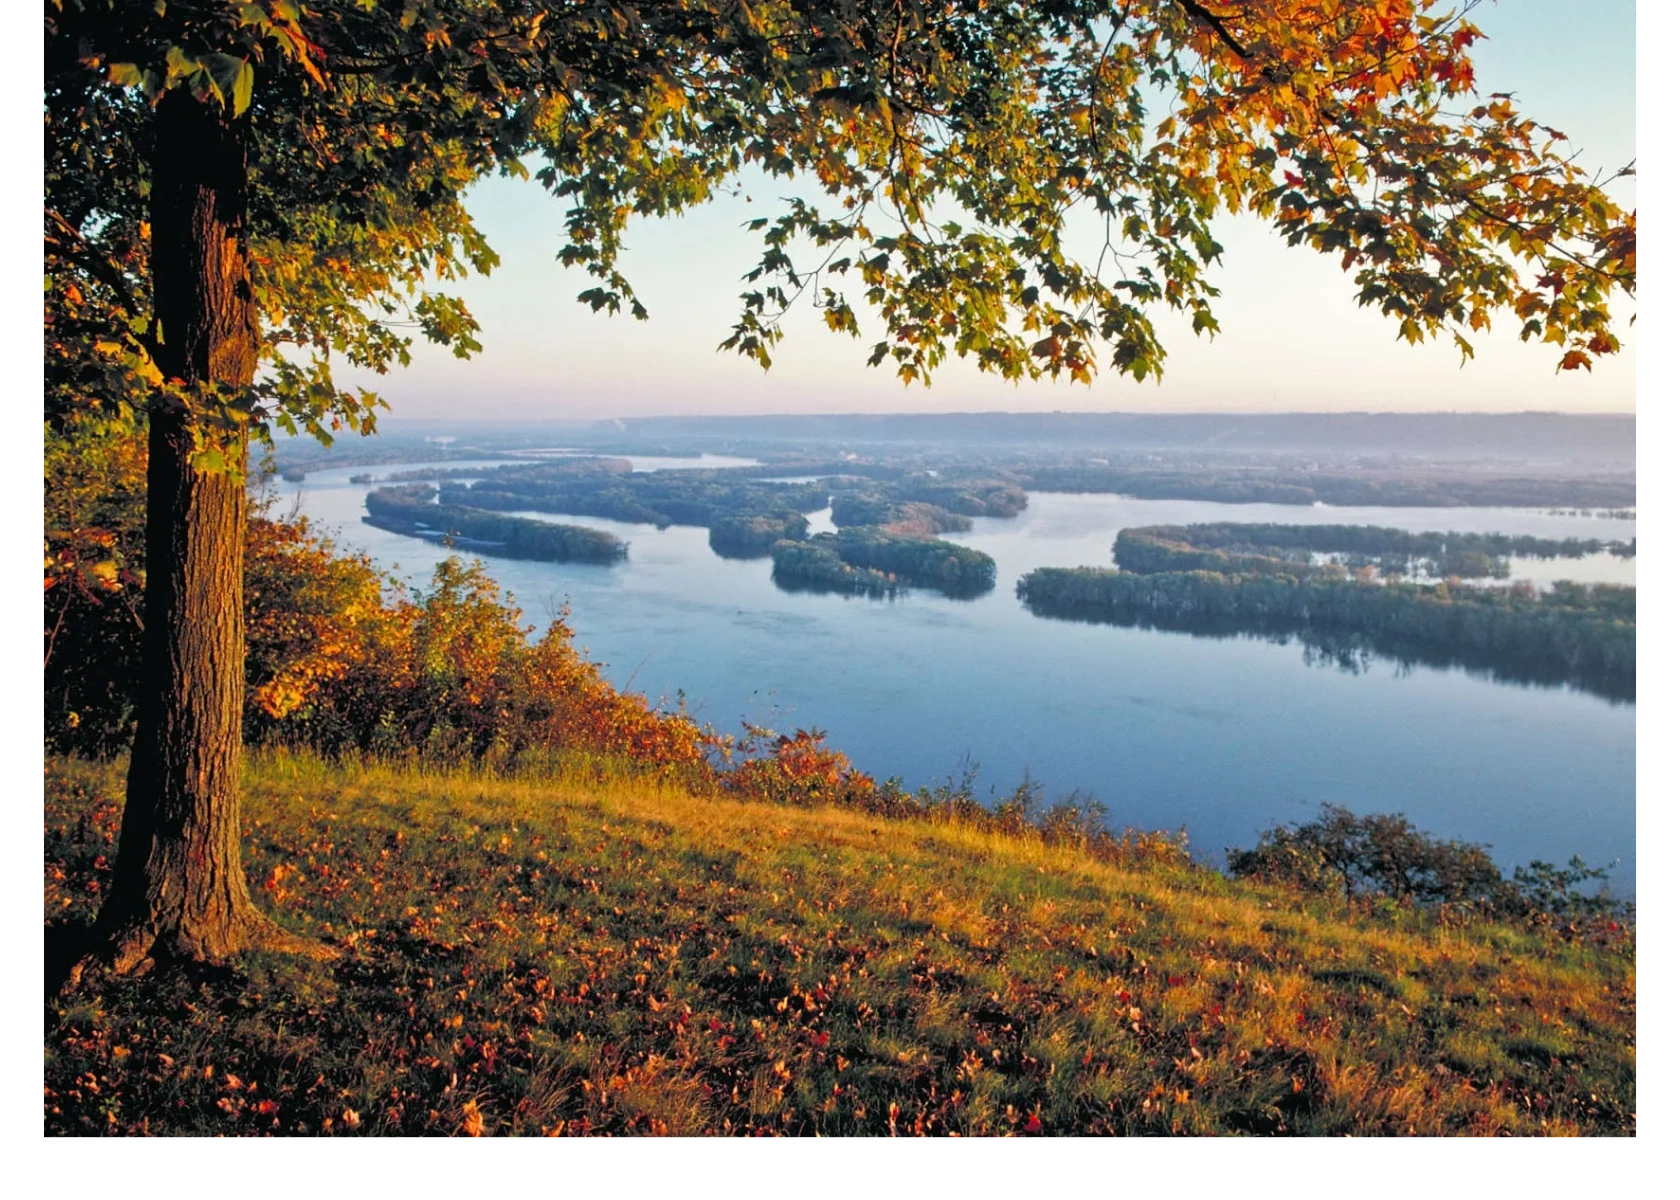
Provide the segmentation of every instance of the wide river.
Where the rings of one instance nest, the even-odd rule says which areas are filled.
[[[629,561],[615,565],[551,564],[486,557],[487,567],[538,625],[565,604],[580,643],[614,683],[674,704],[680,694],[693,714],[726,732],[745,720],[779,729],[819,728],[862,769],[915,786],[940,782],[975,764],[982,791],[1010,792],[1028,772],[1051,800],[1076,790],[1104,804],[1115,827],[1188,830],[1193,851],[1222,865],[1224,847],[1251,845],[1265,826],[1310,818],[1325,800],[1362,812],[1402,812],[1430,833],[1486,844],[1503,867],[1579,854],[1594,866],[1617,860],[1615,890],[1631,894],[1635,884],[1635,707],[1563,687],[1502,683],[1460,668],[1406,667],[1378,658],[1361,671],[1318,664],[1298,645],[1037,619],[1014,597],[1015,580],[1037,566],[1109,565],[1109,546],[1120,527],[1205,521],[1339,522],[1431,530],[1631,539],[1636,522],[1517,509],[1332,508],[1133,500],[1112,495],[1035,493],[1018,519],[983,519],[954,539],[995,557],[999,586],[979,600],[957,601],[917,589],[887,601],[782,591],[771,582],[770,561],[717,558],[702,528],[645,526],[595,518],[525,514],[606,529],[631,542]],[[383,478],[402,466],[315,471],[302,485],[280,484],[279,512],[296,507],[340,541],[416,584],[442,554],[436,546],[361,523],[367,485],[348,482],[353,473]],[[1633,581],[1634,562],[1601,555],[1584,561],[1516,562],[1517,578]],[[747,461],[632,459],[638,470]]]

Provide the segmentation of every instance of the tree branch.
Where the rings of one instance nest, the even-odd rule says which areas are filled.
[[[1224,25],[1225,18],[1216,15],[1196,0],[1177,0],[1180,6],[1195,17],[1203,21],[1228,48],[1240,57],[1246,59],[1252,56],[1251,51],[1242,46]]]

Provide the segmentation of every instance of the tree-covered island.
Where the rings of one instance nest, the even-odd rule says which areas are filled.
[[[1598,552],[1633,558],[1636,542],[1573,538],[1561,539],[1482,533],[1412,532],[1375,526],[1254,524],[1229,522],[1176,526],[1152,526],[1121,530],[1112,547],[1113,562],[1121,569],[1145,574],[1166,571],[1260,571],[1308,576],[1320,570],[1326,557],[1348,569],[1373,568],[1386,575],[1506,579],[1509,575],[1511,557],[1579,559]]]
[[[1115,543],[1115,557],[1124,569],[1040,568],[1019,579],[1016,593],[1036,615],[1218,635],[1295,636],[1340,660],[1367,650],[1402,660],[1465,665],[1519,681],[1565,683],[1617,699],[1632,699],[1635,693],[1636,589],[1630,586],[1559,583],[1543,593],[1525,582],[1503,587],[1475,586],[1448,579],[1432,585],[1381,578],[1371,566],[1351,577],[1342,563],[1314,564],[1296,557],[1269,556],[1254,542],[1297,527],[1257,527],[1263,534],[1208,533],[1209,543],[1229,538],[1235,554],[1144,535],[1152,531],[1123,531]],[[1366,543],[1374,547],[1390,541],[1399,531],[1377,531]],[[1339,540],[1332,527],[1324,545],[1346,545],[1355,539]],[[1320,545],[1314,534],[1296,540]]]
[[[366,523],[389,531],[433,541],[449,540],[471,551],[503,557],[543,561],[611,563],[626,559],[629,545],[609,532],[590,528],[508,516],[458,504],[434,503],[438,490],[424,483],[374,489],[365,497]]]
[[[877,528],[842,528],[838,533],[821,533],[804,542],[783,542],[775,548],[773,579],[787,590],[820,590],[885,595],[894,593],[902,586],[929,587],[953,598],[971,598],[987,592],[995,585],[996,563],[981,551],[937,539],[889,533]]]

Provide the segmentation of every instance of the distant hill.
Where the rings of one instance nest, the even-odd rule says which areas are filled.
[[[306,437],[277,439],[276,459],[283,468],[308,471],[337,466],[500,458],[539,448],[570,447],[615,454],[696,454],[704,452],[776,457],[853,455],[882,460],[1058,461],[1065,465],[1108,457],[1138,463],[1155,456],[1214,467],[1286,465],[1295,470],[1484,471],[1632,480],[1635,472],[1636,419],[1632,414],[1288,413],[1265,414],[1037,413],[988,412],[729,416],[685,415],[594,421],[388,418],[374,440],[344,439],[327,448]]]
[[[1311,413],[1247,414],[1052,413],[989,412],[949,414],[869,414],[657,417],[602,422],[580,434],[588,440],[674,442],[737,447],[749,443],[843,443],[849,448],[933,443],[945,448],[966,447],[1151,452],[1291,453],[1396,456],[1411,458],[1514,461],[1633,470],[1637,422],[1635,416],[1546,413],[1487,414]]]

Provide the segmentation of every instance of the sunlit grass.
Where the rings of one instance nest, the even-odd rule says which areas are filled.
[[[246,776],[247,872],[263,906],[289,927],[344,948],[336,964],[256,954],[226,969],[165,973],[48,1000],[45,1122],[48,1132],[925,1133],[1626,1133],[1634,1130],[1634,945],[1571,943],[1506,924],[1447,928],[1414,909],[1347,914],[1344,904],[1250,886],[1180,862],[1103,864],[1068,848],[947,822],[886,820],[854,811],[701,799],[592,760],[552,763],[553,777],[510,779],[271,755],[253,759]],[[50,927],[91,921],[112,856],[122,778],[115,767],[52,761],[47,774],[45,909]]]

